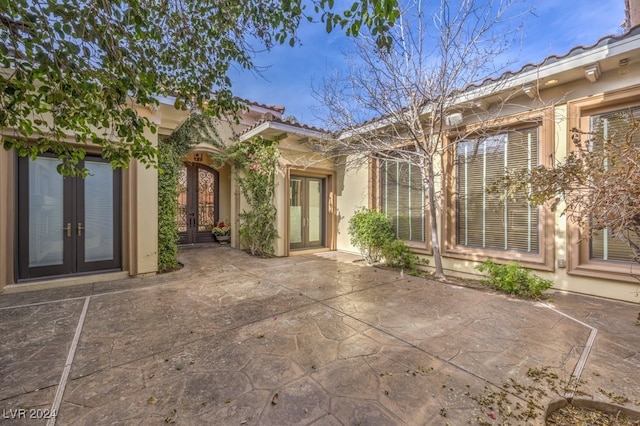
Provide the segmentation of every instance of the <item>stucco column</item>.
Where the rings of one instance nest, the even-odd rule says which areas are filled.
[[[13,284],[13,272],[14,218],[13,211],[15,194],[13,190],[15,174],[14,165],[14,150],[8,151],[0,148],[0,200],[4,200],[0,204],[0,291],[8,284]]]
[[[129,215],[129,272],[132,276],[157,272],[158,268],[158,170],[152,167],[148,169],[135,159],[130,165],[129,176]],[[157,148],[158,136],[147,129],[144,136]],[[139,114],[153,120],[153,114],[145,109],[139,109]]]

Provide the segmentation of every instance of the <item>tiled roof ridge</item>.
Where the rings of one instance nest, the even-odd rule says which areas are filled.
[[[246,105],[251,105],[271,110],[277,112],[281,114],[284,114],[286,108],[283,106],[262,103],[243,98],[238,97],[237,99],[242,102],[248,104]]]
[[[560,55],[553,54],[548,56],[538,63],[532,62],[523,65],[518,71],[507,71],[496,77],[489,77],[478,83],[471,83],[461,90],[464,91],[474,87],[481,87],[485,84],[498,81],[509,77],[513,77],[525,72],[547,65],[551,64],[570,57],[587,52],[596,48],[616,42],[632,36],[640,34],[640,24],[619,35],[607,35],[602,37],[597,41],[591,45],[587,46],[581,45],[572,47],[566,54]]]
[[[273,122],[277,123],[284,124],[302,129],[316,132],[330,134],[327,130],[317,127],[296,122],[297,121],[290,121],[286,119],[279,118],[269,113],[265,113],[262,118],[244,131],[241,133],[243,134],[247,133],[252,130],[267,122]]]
[[[523,65],[518,71],[507,71],[501,74],[497,77],[491,77],[485,78],[481,83],[471,83],[466,86],[457,93],[461,93],[474,88],[479,88],[485,85],[493,82],[497,82],[503,79],[513,77],[525,72],[559,61],[572,56],[586,52],[601,46],[625,39],[625,38],[640,34],[640,24],[619,35],[607,35],[602,37],[592,45],[588,46],[576,46],[572,48],[564,55],[549,55],[541,61],[537,63],[530,63]],[[341,133],[347,130],[356,128],[377,122],[388,118],[392,114],[387,114],[382,116],[369,119],[362,122],[348,129],[342,129],[337,133]]]

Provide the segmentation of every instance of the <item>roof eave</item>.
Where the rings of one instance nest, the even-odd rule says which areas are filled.
[[[273,130],[280,131],[287,134],[294,134],[303,137],[320,140],[329,139],[329,135],[324,133],[302,128],[294,125],[271,121],[267,121],[240,135],[239,140],[242,142],[250,139],[256,136],[259,136],[269,130]]]

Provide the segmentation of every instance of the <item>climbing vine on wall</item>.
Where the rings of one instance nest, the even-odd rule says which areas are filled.
[[[249,206],[249,210],[244,210],[239,214],[240,220],[239,234],[241,244],[249,249],[252,255],[272,255],[274,251],[273,244],[278,235],[275,224],[276,210],[274,203],[274,195],[275,177],[278,161],[277,141],[266,140],[260,137],[256,137],[250,140],[236,143],[231,146],[227,152],[227,158],[235,167],[237,180],[244,198]]]
[[[206,142],[218,147],[223,146],[215,126],[215,118],[199,114],[192,114],[170,137],[159,141],[158,154],[159,173],[158,178],[158,271],[163,272],[174,270],[178,265],[177,257],[179,236],[176,221],[179,173],[181,166],[181,158],[185,156],[191,148],[199,143]]]

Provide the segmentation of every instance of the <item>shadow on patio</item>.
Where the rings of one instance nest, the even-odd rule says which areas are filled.
[[[0,328],[5,342],[0,350],[0,399],[5,419],[25,408],[41,417],[54,407],[58,424],[160,424],[174,421],[179,424],[316,424],[320,425],[385,424],[543,424],[546,404],[566,394],[565,384],[577,384],[576,395],[608,402],[615,401],[636,410],[640,407],[640,327],[634,326],[640,307],[634,304],[556,293],[548,304],[520,300],[494,293],[439,283],[353,263],[354,257],[333,252],[276,259],[256,259],[226,246],[182,250],[180,257],[186,268],[159,276],[22,293],[0,295]]]

